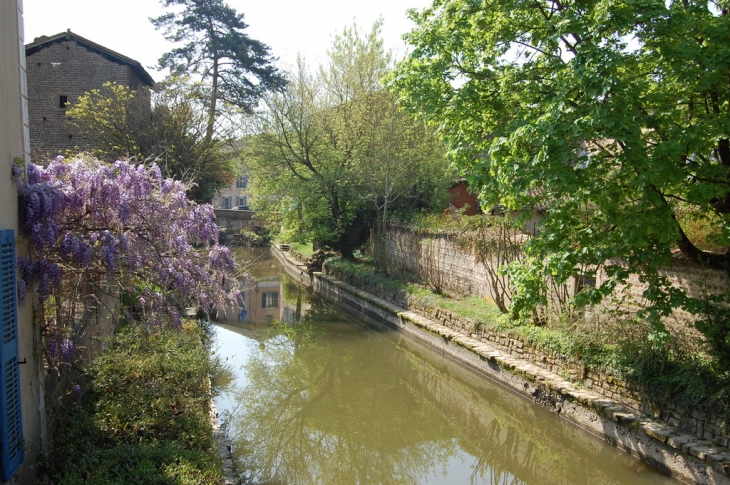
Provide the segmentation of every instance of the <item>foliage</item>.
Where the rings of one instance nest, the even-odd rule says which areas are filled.
[[[145,87],[135,90],[116,82],[107,82],[99,89],[93,89],[80,96],[76,102],[67,109],[67,117],[70,124],[80,131],[81,136],[96,145],[90,152],[96,156],[107,156],[114,159],[131,157],[141,155],[140,138],[146,127],[150,115],[149,92]]]
[[[114,324],[121,313],[126,321],[142,320],[151,325],[180,327],[181,311],[191,306],[207,311],[231,305],[239,297],[233,259],[228,249],[217,244],[218,232],[211,205],[196,205],[187,199],[184,184],[163,178],[158,167],[135,166],[124,160],[107,166],[95,160],[76,159],[68,162],[59,157],[46,167],[28,164],[26,174],[16,165],[15,180],[18,185],[20,213],[20,233],[28,242],[29,254],[18,257],[19,281],[19,300],[24,301],[27,292],[37,290],[37,317],[44,340],[48,368],[59,370],[59,365],[80,359],[79,342],[89,341],[87,326],[109,320]]]
[[[244,31],[248,26],[243,20],[244,16],[221,0],[160,0],[165,8],[181,7],[183,9],[167,13],[151,20],[156,29],[162,29],[167,40],[176,43],[185,43],[162,55],[158,62],[160,69],[169,69],[172,75],[199,74],[208,91],[206,103],[208,112],[205,137],[208,142],[212,140],[215,122],[220,110],[219,103],[231,105],[250,113],[264,92],[271,89],[278,89],[284,86],[285,80],[271,63],[275,60],[271,55],[268,46],[249,37]]]
[[[71,415],[70,426],[62,436],[57,436],[52,451],[46,456],[44,472],[50,475],[53,484],[97,483],[102,484],[153,483],[166,484],[221,484],[222,470],[212,438],[209,413],[211,396],[207,383],[213,368],[201,330],[191,323],[186,323],[181,331],[159,328],[146,332],[139,326],[128,327],[113,339],[109,350],[89,368],[90,382],[83,395],[69,396],[66,411]]]
[[[658,269],[672,264],[672,248],[678,248],[695,262],[727,270],[730,253],[714,254],[700,250],[687,236],[676,215],[679,203],[706,217],[716,217],[722,236],[718,244],[727,248],[730,236],[730,180],[727,169],[730,164],[730,92],[727,74],[730,64],[730,19],[727,1],[677,0],[628,3],[497,0],[436,0],[431,8],[410,14],[418,26],[406,38],[414,50],[400,65],[392,80],[410,106],[440,128],[458,165],[486,204],[501,204],[510,209],[530,211],[542,207],[550,208],[541,223],[541,232],[527,245],[528,258],[512,276],[523,292],[546,291],[521,277],[532,278],[536,270],[561,282],[589,267],[591,274],[603,268],[610,276],[599,287],[584,293],[581,303],[594,303],[609,294],[633,272],[650,285],[644,296],[651,304],[641,315],[653,324],[652,338],[660,342],[668,337],[662,321],[677,306],[694,307],[686,293],[671,286]],[[539,294],[524,299],[539,301]]]
[[[369,288],[377,288],[381,291],[390,293],[404,298],[409,292],[409,288],[415,289],[417,286],[409,287],[407,282],[398,280],[375,271],[372,261],[355,261],[339,258],[326,261],[326,273],[331,274],[343,281],[358,287]],[[403,274],[400,276],[407,276]]]
[[[161,169],[163,176],[173,178],[187,184],[189,196],[198,201],[210,201],[217,191],[231,183],[234,176],[230,161],[231,154],[226,152],[224,142],[226,133],[218,132],[215,138],[206,139],[207,114],[203,105],[200,85],[195,84],[184,78],[172,78],[156,86],[152,94],[152,107],[150,112],[150,94],[146,89],[134,90],[114,82],[105,83],[101,89],[94,89],[84,94],[68,111],[70,122],[79,129],[82,136],[93,144],[92,154],[110,162],[122,158],[134,158],[154,161]]]
[[[729,248],[723,245],[723,239],[721,219],[718,215],[705,213],[694,208],[688,207],[684,204],[677,204],[676,212],[678,220],[683,230],[689,239],[699,248],[705,251],[715,252],[719,253],[724,252]]]
[[[303,256],[304,259],[311,257],[313,255],[314,251],[312,244],[308,243],[293,242],[289,243],[292,251],[295,251]]]
[[[701,332],[705,338],[709,348],[709,353],[714,359],[714,364],[718,371],[726,373],[730,379],[730,360],[728,357],[730,354],[730,309],[727,304],[729,294],[725,294],[707,295],[700,302],[698,312],[701,316],[694,323],[695,328]]]
[[[371,235],[369,229],[387,224],[389,210],[429,207],[441,201],[436,194],[449,182],[447,169],[435,133],[397,107],[395,95],[384,90],[378,80],[391,69],[390,54],[383,48],[378,21],[369,33],[363,35],[356,27],[348,28],[335,38],[326,63],[314,74],[300,57],[287,89],[264,97],[264,107],[252,121],[249,158],[255,177],[257,193],[269,195],[269,203],[277,206],[287,226],[302,234],[301,239],[313,240],[316,246],[328,246],[338,249],[346,258]]]

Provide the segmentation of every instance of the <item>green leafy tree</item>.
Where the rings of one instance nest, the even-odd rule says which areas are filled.
[[[436,200],[437,188],[448,183],[446,165],[433,131],[426,128],[396,106],[394,95],[384,90],[380,80],[391,68],[390,55],[383,49],[379,22],[364,36],[354,27],[345,29],[341,35],[335,37],[327,62],[314,74],[301,58],[287,88],[264,97],[265,108],[255,116],[249,156],[259,193],[286,195],[275,200],[290,226],[294,224],[306,237],[337,249],[346,257],[350,257],[354,249],[366,241],[376,220],[387,223],[388,211],[393,207],[402,209],[426,206]]]
[[[86,92],[68,111],[69,120],[81,134],[81,138],[91,147],[92,154],[108,162],[131,158],[154,160],[162,171],[163,175],[183,182],[189,187],[188,195],[196,201],[209,202],[220,188],[230,185],[235,176],[224,141],[225,133],[219,133],[211,140],[206,139],[207,115],[202,103],[198,85],[184,79],[172,78],[163,83],[159,83],[152,94],[152,105],[150,109],[150,93],[146,90],[134,90],[116,83],[106,83],[102,88]]]
[[[597,1],[567,2],[560,0],[436,0],[431,8],[410,14],[418,26],[406,37],[413,49],[391,79],[412,107],[441,128],[459,165],[486,202],[525,211],[545,204],[550,208],[539,233],[526,248],[531,271],[517,271],[513,280],[518,290],[542,289],[519,275],[546,274],[565,282],[580,267],[605,270],[608,277],[598,288],[578,294],[577,304],[596,303],[634,272],[650,285],[644,296],[650,303],[644,314],[654,324],[654,338],[667,337],[661,320],[678,306],[697,311],[697,301],[670,285],[658,269],[672,264],[672,250],[676,248],[698,264],[725,269],[730,268],[730,252],[710,253],[694,245],[677,217],[679,209],[715,219],[722,247],[730,245],[730,76],[730,20],[727,1],[682,0],[608,3]],[[539,298],[517,298],[523,304]]]
[[[249,37],[244,31],[248,26],[243,20],[244,16],[221,0],[161,0],[164,8],[181,7],[183,8],[150,20],[157,29],[162,29],[167,40],[184,44],[164,54],[159,60],[159,68],[169,69],[172,75],[199,74],[208,90],[207,97],[208,115],[205,140],[210,141],[214,135],[216,118],[220,112],[219,103],[229,104],[250,113],[266,90],[282,88],[286,81],[272,64],[275,59],[271,55],[268,46]]]
[[[418,121],[397,105],[397,96],[391,92],[382,90],[368,94],[361,99],[363,124],[362,134],[363,142],[360,161],[357,167],[358,177],[362,181],[369,200],[369,206],[376,216],[372,224],[373,255],[377,271],[387,272],[385,245],[385,235],[392,212],[411,212],[422,208],[439,211],[448,206],[448,195],[446,187],[455,177],[446,160],[443,144],[432,129]]]
[[[78,149],[82,150],[87,149],[94,156],[115,158],[129,158],[141,155],[139,143],[140,134],[147,130],[150,113],[150,92],[145,88],[134,90],[115,82],[107,82],[100,88],[85,92],[67,111],[68,123],[80,132],[82,141]]]

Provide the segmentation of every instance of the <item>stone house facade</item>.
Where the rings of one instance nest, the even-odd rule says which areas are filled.
[[[231,186],[221,189],[211,202],[216,209],[239,210],[250,210],[252,199],[249,183],[249,177],[246,175],[239,176]]]
[[[153,86],[154,81],[140,63],[82,37],[69,30],[49,37],[40,37],[24,47],[27,69],[28,101],[31,155],[36,163],[41,163],[60,154],[71,152],[89,151],[95,147],[75,130],[67,121],[66,109],[75,103],[82,94],[93,89],[100,89],[105,82],[114,82],[136,90]]]

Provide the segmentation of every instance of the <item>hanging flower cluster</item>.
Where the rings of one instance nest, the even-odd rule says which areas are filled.
[[[120,160],[110,166],[94,160],[75,159],[68,162],[59,156],[46,167],[28,164],[25,177],[17,166],[14,172],[19,189],[22,235],[26,237],[31,249],[29,256],[19,258],[19,298],[24,299],[27,289],[37,286],[42,301],[50,295],[72,297],[68,292],[82,277],[90,280],[113,279],[122,293],[132,296],[134,308],[150,323],[180,323],[180,309],[193,306],[209,311],[216,307],[225,307],[235,302],[238,295],[233,259],[228,249],[217,244],[218,233],[212,206],[196,204],[187,199],[185,186],[181,182],[163,178],[157,165],[143,166]]]

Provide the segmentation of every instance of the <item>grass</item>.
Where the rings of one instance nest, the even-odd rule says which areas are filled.
[[[54,445],[43,462],[44,471],[55,485],[148,483],[178,485],[208,484],[215,485],[222,483],[222,469],[213,440],[209,414],[211,394],[209,379],[214,369],[204,331],[196,324],[187,321],[182,330],[158,329],[146,332],[137,327],[128,328],[113,338],[108,349],[88,370],[90,381],[82,396],[68,396],[66,429],[54,439]]]
[[[306,243],[292,242],[294,243],[289,243],[292,251],[294,251],[300,254],[305,258],[308,258],[312,256],[314,252],[312,243]]]

